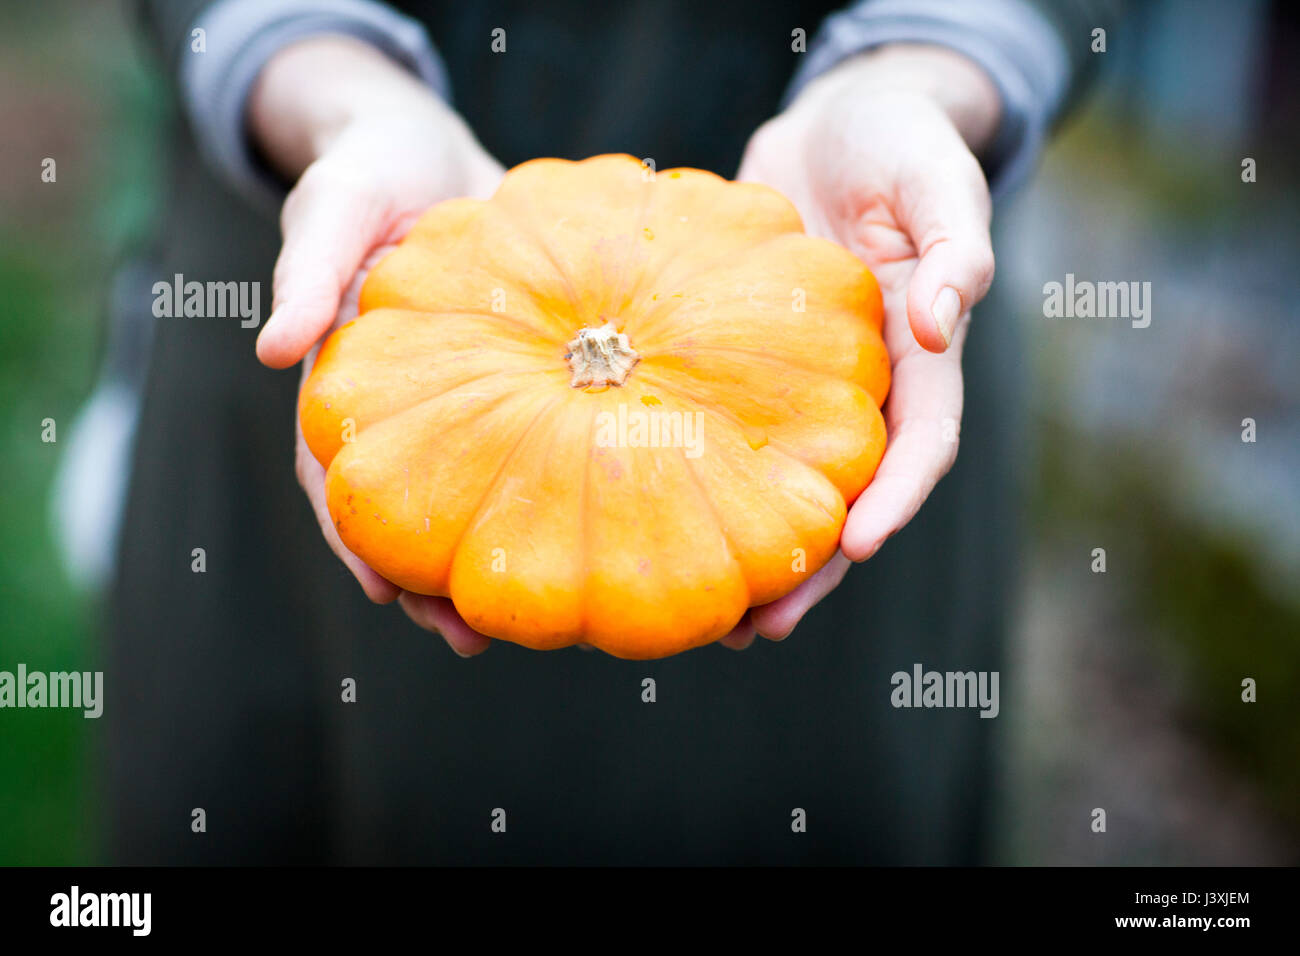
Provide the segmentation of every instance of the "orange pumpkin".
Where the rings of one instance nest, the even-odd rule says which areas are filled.
[[[434,206],[364,281],[359,316],[328,338],[300,395],[300,420],[308,447],[327,470],[327,504],[344,544],[374,569],[409,592],[450,597],[464,620],[483,634],[543,650],[585,642],[623,658],[653,659],[712,642],[734,627],[749,607],[771,602],[796,588],[835,554],[847,508],[873,477],[887,440],[880,410],[890,383],[890,363],[880,335],[883,303],[875,279],[856,257],[832,242],[807,237],[793,204],[767,186],[729,182],[693,168],[653,173],[631,156],[601,156],[578,162],[539,158],[511,170],[491,200],[456,199]]]

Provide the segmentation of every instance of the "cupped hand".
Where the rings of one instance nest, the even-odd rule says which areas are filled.
[[[432,94],[381,55],[351,40],[330,37],[308,41],[281,52],[267,67],[251,99],[251,127],[264,151],[288,176],[300,174],[281,211],[282,248],[274,269],[272,313],[257,339],[257,358],[272,368],[285,368],[302,361],[302,381],[309,375],[321,341],[336,328],[355,317],[360,289],[368,270],[400,240],[424,211],[439,201],[462,196],[489,197],[503,176],[503,168],[479,145],[461,119]],[[379,604],[399,600],[407,615],[420,626],[440,633],[455,652],[466,657],[485,650],[491,640],[468,627],[448,599],[407,593],[374,571],[343,545],[326,506],[325,470],[308,449],[299,425],[296,440],[296,472],[329,545],[357,579],[368,597]]]
[[[811,85],[787,110],[760,128],[749,143],[737,178],[772,185],[795,203],[810,234],[834,240],[858,255],[878,279],[884,299],[884,340],[892,362],[892,387],[884,409],[889,442],[874,479],[849,510],[838,554],[798,589],[772,604],[753,609],[737,631],[723,641],[734,649],[748,646],[756,634],[777,641],[788,635],[805,613],[840,583],[852,561],[865,561],[910,520],[955,460],[963,400],[961,353],[971,307],[986,294],[993,276],[988,187],[970,145],[988,141],[997,122],[997,91],[979,69],[956,54],[936,48],[907,48],[859,58]]]

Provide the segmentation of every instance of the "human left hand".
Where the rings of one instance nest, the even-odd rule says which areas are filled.
[[[759,128],[749,142],[737,178],[771,185],[796,204],[809,234],[834,240],[858,255],[877,277],[884,299],[884,340],[892,362],[892,388],[884,409],[889,442],[874,479],[850,509],[835,558],[799,588],[775,602],[754,609],[722,643],[737,650],[748,646],[756,635],[783,640],[807,611],[840,583],[852,561],[865,561],[910,520],[955,460],[963,399],[961,355],[971,307],[986,294],[994,273],[988,185],[973,152],[988,142],[996,128],[1000,107],[997,89],[978,66],[957,53],[934,46],[891,46],[850,59],[810,84],[785,111]]]

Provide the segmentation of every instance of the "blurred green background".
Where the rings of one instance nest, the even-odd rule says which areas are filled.
[[[1299,27],[1289,6],[1264,2],[1216,3],[1152,3],[1111,52],[1101,90],[1051,147],[1037,178],[997,215],[998,292],[977,321],[1017,321],[1027,337],[1032,386],[1025,433],[1025,574],[1012,649],[1012,670],[1025,706],[1004,709],[1002,858],[1015,863],[1293,863],[1300,859],[1300,319],[1300,254]],[[0,499],[0,669],[95,670],[97,590],[73,584],[51,531],[51,491],[70,427],[99,374],[112,274],[124,257],[143,243],[162,190],[164,93],[137,51],[120,5],[51,2],[0,8],[0,271],[0,442],[11,485]],[[97,862],[94,765],[80,711],[7,711],[0,715],[0,864]],[[1044,319],[1042,285],[1071,272],[1083,279],[1149,279],[1155,306],[1151,329],[1133,330],[1123,321]],[[1096,840],[1080,822],[1093,806],[1107,807],[1112,840]],[[1257,160],[1259,182],[1242,183],[1239,164],[1246,155]],[[1240,702],[1242,678],[1259,681],[1259,704]],[[57,183],[41,182],[41,160],[57,157]],[[1107,549],[1107,574],[1089,570],[1095,547]],[[1241,420],[1257,421],[1258,442],[1241,442]],[[59,442],[41,442],[45,418],[57,421]]]
[[[0,501],[0,669],[11,671],[22,661],[32,670],[94,670],[96,596],[75,588],[62,564],[51,530],[51,486],[71,424],[94,383],[102,347],[105,303],[115,263],[126,250],[145,239],[157,194],[160,124],[164,109],[160,85],[136,55],[123,9],[117,4],[0,5],[0,118],[7,132],[0,140],[0,298],[5,307],[0,329],[0,453],[12,482]],[[88,721],[76,710],[6,710],[0,726],[0,863],[69,864],[94,860],[92,756],[85,747]],[[41,182],[42,161],[56,158],[56,182]],[[57,442],[42,442],[42,420],[55,419]]]

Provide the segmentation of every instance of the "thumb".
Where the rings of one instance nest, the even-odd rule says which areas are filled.
[[[964,156],[919,171],[914,193],[918,197],[905,222],[920,257],[907,289],[907,309],[910,327],[918,343],[929,352],[944,352],[951,343],[959,319],[988,292],[994,273],[994,258],[989,234],[990,204],[987,186],[976,161],[962,146]]]
[[[257,356],[262,363],[273,368],[285,368],[301,360],[334,323],[344,290],[349,286],[371,248],[379,241],[383,217],[382,204],[369,191],[347,183],[331,183],[326,175],[313,176],[310,168],[285,202],[281,220],[284,243],[273,272],[273,311],[257,339]]]

